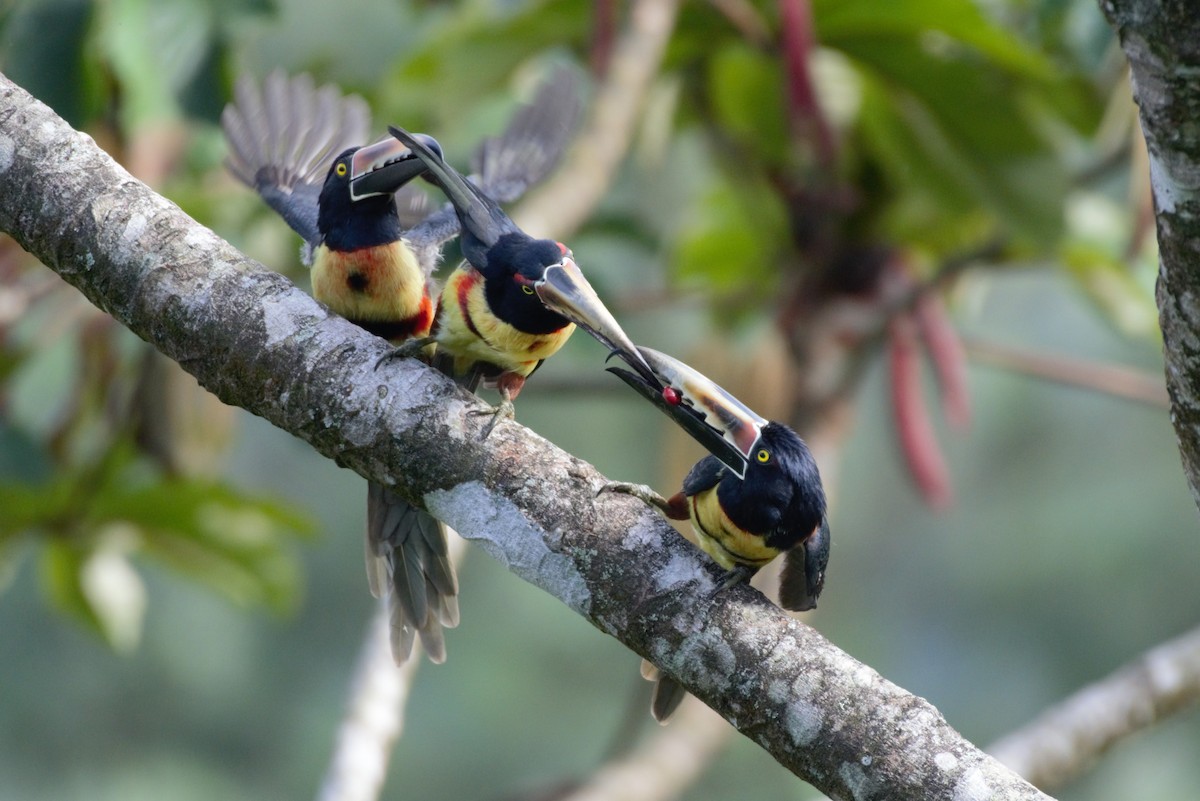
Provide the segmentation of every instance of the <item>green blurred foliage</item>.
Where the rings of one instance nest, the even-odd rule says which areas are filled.
[[[11,575],[32,545],[37,544],[46,594],[57,607],[99,633],[114,647],[130,648],[138,641],[145,598],[135,561],[147,560],[169,566],[243,604],[265,604],[280,612],[294,607],[299,588],[297,567],[287,541],[295,534],[312,530],[308,520],[276,501],[233,489],[197,469],[186,470],[187,454],[172,451],[186,445],[187,430],[167,430],[178,439],[168,447],[154,441],[160,430],[148,420],[179,420],[172,396],[152,393],[162,376],[145,345],[72,296],[63,284],[4,335],[15,366],[0,395],[5,414],[0,423],[0,440],[8,457],[0,467],[0,575]],[[219,437],[219,421],[210,418],[203,425]],[[11,286],[15,296],[23,285]]]
[[[825,165],[790,106],[775,3],[748,3],[767,40],[734,26],[712,3],[685,3],[632,153],[598,212],[571,244],[605,298],[702,297],[621,316],[632,337],[688,358],[712,332],[750,342],[795,282],[838,280],[836,253],[873,245],[901,253],[925,275],[954,255],[1002,242],[988,272],[966,276],[952,300],[971,332],[1159,370],[1153,297],[1153,256],[1137,245],[1128,152],[1133,119],[1111,63],[1111,34],[1086,0],[815,0],[814,88],[838,149]],[[260,798],[310,796],[323,771],[369,602],[362,574],[363,483],[260,421],[238,413],[236,437],[212,408],[185,426],[180,400],[134,338],[106,325],[65,287],[40,288],[41,267],[9,267],[0,251],[0,290],[30,298],[27,314],[0,325],[0,631],[22,647],[0,649],[0,674],[22,693],[0,693],[0,799]],[[1197,619],[1195,517],[1163,413],[982,369],[971,371],[977,429],[947,446],[960,504],[933,517],[911,491],[885,425],[884,378],[871,366],[860,391],[862,410],[836,482],[834,562],[820,612],[808,618],[834,642],[937,705],[969,738],[985,743]],[[367,96],[377,119],[435,134],[460,167],[476,141],[497,131],[548,60],[588,61],[594,8],[564,0],[470,0],[461,3],[287,0],[25,0],[0,13],[0,68],[122,158],[156,147],[152,134],[167,125],[184,132],[159,179],[162,192],[252,256],[304,283],[296,237],[251,193],[224,174],[217,118],[236,73],[305,70]],[[646,704],[633,656],[478,554],[463,569],[463,625],[449,635],[450,663],[422,672],[385,797],[503,797],[590,772],[603,757],[626,703]],[[595,371],[592,343],[574,342],[522,393],[518,419],[617,478],[660,483],[660,420],[622,393],[553,391]],[[1062,799],[1189,798],[1199,778],[1190,756],[1200,738],[1194,719],[1163,727],[1119,751]],[[685,797],[813,798],[751,743],[738,741]],[[101,635],[119,657],[62,623],[63,613]],[[294,613],[284,618],[245,614],[244,605]],[[299,549],[294,538],[316,529],[323,536]]]
[[[189,432],[170,429],[183,412],[176,396],[162,394],[172,379],[151,363],[146,346],[76,299],[64,285],[46,286],[42,277],[14,256],[3,275],[17,304],[28,304],[28,313],[0,329],[6,382],[0,389],[0,439],[17,443],[22,454],[0,467],[0,575],[12,575],[30,545],[39,551],[43,589],[56,607],[100,634],[111,646],[126,650],[139,641],[145,604],[141,573],[132,566],[141,562],[163,564],[243,605],[262,604],[281,612],[294,607],[299,594],[299,571],[288,540],[312,529],[308,518],[286,509],[280,502],[234,489],[187,464],[198,460],[185,452],[221,448],[225,426],[212,421],[211,444],[184,442]],[[91,131],[120,159],[135,153],[148,131],[189,118],[216,120],[223,105],[230,33],[241,19],[270,10],[262,0],[230,0],[226,2],[118,0],[102,3],[36,0],[16,4],[3,19],[0,67],[78,127]],[[217,158],[195,161],[211,172]]]

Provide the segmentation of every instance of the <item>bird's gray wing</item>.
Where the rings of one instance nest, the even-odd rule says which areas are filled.
[[[558,163],[573,136],[582,108],[578,75],[568,67],[558,67],[543,83],[531,102],[520,106],[514,113],[504,133],[481,143],[474,156],[470,181],[489,198],[499,203],[509,203],[519,198],[532,186],[546,178]],[[409,231],[406,237],[414,247],[439,246],[459,233],[459,220],[451,204],[444,204]]]
[[[471,168],[479,177],[477,183],[485,193],[500,203],[510,203],[522,196],[529,188],[545,179],[557,165],[570,142],[576,129],[582,108],[579,80],[575,71],[566,67],[557,67],[542,84],[531,102],[523,105],[515,112],[503,134],[483,141],[477,151]]]
[[[357,95],[343,95],[335,85],[316,87],[310,75],[302,74],[290,78],[277,69],[266,78],[261,88],[251,76],[243,75],[235,83],[234,100],[225,107],[220,121],[229,149],[226,166],[240,180],[255,190],[312,248],[320,242],[317,225],[319,193],[330,164],[344,149],[365,143],[371,116],[366,102]]]

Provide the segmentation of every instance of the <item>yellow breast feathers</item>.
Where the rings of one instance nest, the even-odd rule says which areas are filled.
[[[354,321],[405,320],[420,315],[426,298],[426,276],[406,243],[401,241],[349,251],[333,251],[321,246],[316,252],[311,277],[314,297],[342,316]]]
[[[732,522],[721,507],[717,495],[717,488],[713,487],[688,498],[690,516],[700,547],[724,569],[729,570],[740,564],[755,567],[763,567],[778,555],[779,551],[766,545],[762,536],[745,531]]]
[[[528,376],[540,362],[558,351],[576,328],[570,323],[557,331],[545,334],[531,334],[521,331],[496,317],[489,308],[485,299],[483,277],[476,269],[461,266],[452,275],[443,291],[437,326],[438,344],[456,357],[456,369],[465,369],[471,362],[480,361],[496,365],[506,371]]]

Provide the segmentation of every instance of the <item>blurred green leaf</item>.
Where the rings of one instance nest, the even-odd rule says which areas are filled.
[[[411,51],[404,53],[380,83],[377,94],[379,112],[385,120],[405,120],[411,127],[446,128],[453,135],[463,136],[464,117],[475,113],[481,102],[499,88],[506,85],[515,68],[535,57],[563,47],[582,46],[592,22],[589,5],[541,0],[513,5],[479,4],[465,7],[460,13],[442,16]]]
[[[176,94],[193,78],[204,61],[214,32],[210,11],[200,0],[114,0],[104,6],[98,33],[100,46],[121,87],[121,115],[125,130],[133,130],[146,124],[177,117],[181,112]]]
[[[5,511],[0,517],[0,542],[9,540],[24,532],[40,527],[48,521],[56,520],[66,508],[69,495],[68,486],[60,480],[48,485],[9,483],[0,484],[0,507]]]
[[[918,94],[877,75],[864,74],[862,116],[865,143],[875,149],[878,163],[897,183],[897,190],[922,190],[938,202],[937,210],[953,218],[967,207],[982,206],[996,215],[1012,233],[1043,243],[1051,242],[1062,231],[1062,206],[1068,184],[1063,164],[1022,117],[1023,111],[1003,87],[969,71],[940,68],[909,48],[915,73],[921,64],[929,68]],[[892,55],[905,48],[902,44],[893,46]]]
[[[696,201],[680,232],[673,259],[676,276],[684,283],[700,283],[717,293],[748,292],[759,298],[770,296],[779,278],[778,263],[781,243],[787,242],[787,217],[775,194],[748,188],[743,180],[737,186],[716,175],[712,184]]]
[[[55,605],[100,633],[116,649],[136,646],[144,600],[141,583],[129,560],[142,554],[241,604],[264,604],[276,611],[286,611],[295,603],[299,588],[299,573],[295,557],[286,547],[288,538],[312,532],[310,520],[280,503],[248,496],[208,480],[166,479],[145,460],[137,459],[127,445],[109,449],[103,462],[80,471],[57,474],[48,485],[0,484],[0,549],[24,533],[43,533],[46,545],[41,567],[47,593]]]
[[[1038,79],[1049,79],[1055,70],[1043,55],[1025,45],[1019,38],[993,23],[969,0],[813,0],[813,12],[818,40],[824,45],[859,53],[868,52],[874,44],[891,39],[919,43],[930,52],[940,52],[948,55],[969,48],[984,56],[986,60],[1009,71]]]
[[[47,541],[43,551],[40,565],[43,587],[50,601],[59,609],[103,636],[104,630],[103,626],[83,591],[81,575],[88,552],[74,543],[58,539]]]
[[[1099,121],[1101,105],[1088,86],[987,18],[968,0],[853,0],[846,2],[817,1],[814,6],[820,42],[843,52],[862,70],[866,96],[862,108],[864,140],[875,152],[881,166],[896,183],[897,203],[908,204],[907,191],[920,191],[925,203],[917,216],[905,208],[892,216],[923,217],[927,231],[937,227],[939,212],[952,219],[967,206],[982,206],[998,217],[1010,234],[1047,246],[1062,234],[1062,204],[1069,184],[1062,154],[1055,150],[1046,132],[1058,124],[1089,132]],[[920,227],[912,218],[899,227],[912,233]]]
[[[290,533],[309,533],[312,525],[304,516],[271,501],[248,498],[225,486],[208,481],[175,479],[142,486],[112,486],[97,499],[88,516],[98,522],[120,521],[130,523],[143,532],[143,550],[178,571],[242,604],[262,603],[283,612],[294,603],[298,586],[298,575],[294,560],[281,546]]]
[[[99,537],[100,548],[89,548],[74,540],[52,539],[44,550],[42,562],[43,585],[51,602],[61,610],[101,635],[112,648],[119,651],[130,651],[139,641],[146,604],[145,589],[141,579],[128,561],[125,553],[132,545],[129,532],[119,533],[113,531]]]
[[[1152,286],[1148,287],[1141,282],[1126,258],[1099,246],[1073,240],[1063,246],[1060,257],[1063,264],[1087,296],[1112,322],[1116,327],[1128,336],[1156,338],[1160,336],[1157,307]]]
[[[715,120],[745,146],[749,146],[760,159],[770,165],[784,166],[789,148],[789,135],[784,104],[785,91],[778,58],[739,41],[735,41],[719,49],[709,61],[708,90]]]
[[[89,111],[87,80],[85,76],[85,46],[96,6],[86,0],[27,0],[16,5],[3,19],[3,28],[0,32],[0,67],[6,75],[43,101],[77,128],[86,124]]]

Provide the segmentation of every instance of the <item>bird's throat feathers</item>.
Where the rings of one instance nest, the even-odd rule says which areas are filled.
[[[397,242],[401,239],[403,231],[396,209],[393,195],[381,195],[352,202],[345,185],[333,185],[328,179],[322,191],[318,215],[318,228],[324,245],[335,251],[350,251]]]

